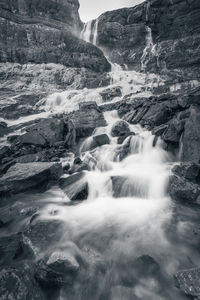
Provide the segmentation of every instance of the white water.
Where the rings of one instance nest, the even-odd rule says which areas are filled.
[[[90,89],[86,88],[79,90],[69,90],[59,93],[55,93],[49,96],[46,100],[42,100],[39,104],[44,110],[54,113],[67,112],[72,111],[78,108],[78,103],[85,101],[96,101],[98,105],[104,103],[104,102],[100,94],[104,89],[116,87],[120,87],[122,92],[122,96],[114,98],[112,101],[113,102],[121,100],[125,95],[132,94],[136,97],[150,97],[152,94],[152,89],[158,86],[158,81],[160,86],[164,84],[161,78],[157,75],[152,73],[147,74],[134,71],[124,70],[122,66],[118,65],[117,63],[113,63],[109,61],[111,65],[111,72],[107,75],[110,79],[110,85],[103,88]],[[98,41],[98,19],[92,27],[93,21],[90,21],[84,25],[84,27],[81,33],[81,38],[96,45]],[[143,69],[145,69],[145,61],[147,53],[150,48],[153,52],[153,46],[152,35],[150,29],[151,28],[147,28],[147,45],[144,51],[142,61]]]

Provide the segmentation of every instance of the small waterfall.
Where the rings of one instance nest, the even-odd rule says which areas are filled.
[[[93,34],[93,38],[92,45],[93,43],[96,47],[97,44],[98,34],[98,22],[99,24],[98,18],[95,22],[93,32],[94,32]]]
[[[91,38],[92,26],[92,20],[84,24],[84,25],[83,29],[81,33],[81,38],[87,42],[91,42]]]
[[[152,52],[152,51],[154,44],[153,45],[152,31],[150,27],[146,26],[146,33],[147,31],[146,38],[146,47],[144,49],[143,54],[141,58],[141,71],[145,71],[146,69],[146,68],[148,61],[147,57],[150,52]]]

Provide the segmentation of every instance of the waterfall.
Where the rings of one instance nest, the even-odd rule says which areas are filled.
[[[83,30],[82,30],[81,34],[81,38],[87,42],[91,42],[91,38],[92,24],[92,20],[84,24]]]
[[[94,44],[96,46],[97,45],[98,31],[98,22],[99,24],[98,18],[95,22],[94,28],[93,32],[94,31],[93,35],[93,39],[92,44]]]

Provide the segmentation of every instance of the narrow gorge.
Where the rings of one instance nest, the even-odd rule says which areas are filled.
[[[76,0],[0,0],[0,300],[175,300],[200,299],[200,42],[200,0],[147,0],[136,6],[109,11],[102,14],[96,19],[83,23],[79,14],[80,3]]]

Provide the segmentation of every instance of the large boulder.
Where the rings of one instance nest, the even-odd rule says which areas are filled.
[[[79,270],[79,264],[74,256],[66,251],[56,251],[48,255],[42,259],[37,263],[35,275],[36,280],[43,286],[48,286],[61,287],[65,285],[72,285],[76,275]]]
[[[70,114],[69,117],[73,123],[76,131],[76,136],[78,139],[84,137],[91,135],[95,128],[98,127],[106,126],[106,122],[103,115],[102,111],[97,106],[96,102],[90,101],[92,102],[88,102],[80,103],[79,106],[79,110],[76,111]]]
[[[110,144],[110,140],[107,134],[98,134],[100,135],[95,135],[85,140],[81,148],[82,153],[83,152],[88,151],[90,151],[98,147],[108,144]]]
[[[179,201],[184,204],[185,203],[196,203],[197,200],[200,194],[200,186],[197,184],[196,184],[176,175],[171,175],[169,179],[168,191],[173,200]]]
[[[178,145],[181,137],[181,135],[184,129],[184,121],[180,121],[175,119],[176,120],[171,121],[168,125],[162,136],[163,140],[167,143],[169,143],[173,144]]]
[[[177,286],[178,287],[182,290],[181,291],[185,293],[186,295],[195,299],[199,299],[200,295],[200,268],[190,268],[192,269],[183,270],[178,272],[174,275]]]
[[[59,182],[59,185],[60,187],[68,197],[71,201],[75,201],[86,200],[88,196],[88,183],[85,175],[84,172],[80,172],[70,176],[61,178]]]
[[[182,144],[182,149],[181,160],[186,162],[188,161],[192,161],[198,163],[200,162],[200,134],[199,136],[200,128],[200,106],[194,106],[190,109],[191,113],[189,119],[186,121],[183,135]]]
[[[188,180],[196,182],[197,181],[200,174],[200,165],[192,162],[185,162],[187,163],[182,163],[178,164],[173,167],[172,172],[181,177],[183,177]]]
[[[111,129],[111,135],[114,137],[119,137],[125,135],[130,132],[129,124],[125,121],[121,120],[117,121],[113,124],[113,125]]]
[[[13,193],[18,193],[35,187],[51,180],[57,180],[62,174],[62,167],[60,163],[40,162],[35,162],[31,163],[22,164],[18,163],[14,165],[9,169],[5,175],[1,177],[0,182],[0,194]]]
[[[26,128],[26,133],[18,137],[19,142],[23,144],[30,144],[43,146],[48,145],[54,145],[55,142],[62,141],[64,138],[64,124],[63,120],[55,119],[43,119],[34,125],[30,126],[31,127]]]

